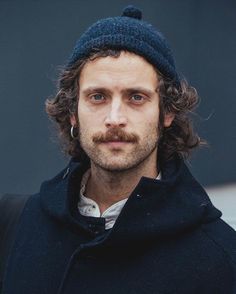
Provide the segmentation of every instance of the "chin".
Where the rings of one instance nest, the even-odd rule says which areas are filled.
[[[123,172],[134,168],[138,166],[140,162],[126,162],[128,161],[123,162],[119,161],[120,162],[106,162],[101,162],[96,161],[95,164],[104,170],[111,172]]]

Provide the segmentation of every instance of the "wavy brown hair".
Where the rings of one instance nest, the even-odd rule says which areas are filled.
[[[160,111],[159,131],[158,154],[158,158],[162,160],[167,160],[176,155],[186,159],[189,155],[191,150],[203,143],[204,143],[194,131],[191,119],[189,115],[198,104],[199,98],[195,88],[189,85],[186,80],[181,80],[179,87],[172,81],[163,76],[156,70],[159,81]],[[62,69],[58,82],[58,90],[56,96],[46,100],[46,111],[49,116],[56,124],[59,136],[64,152],[69,155],[76,158],[81,161],[89,159],[81,147],[78,138],[73,139],[70,134],[71,125],[70,118],[72,114],[77,114],[78,96],[78,91],[79,87],[78,80],[81,72],[87,61],[102,57],[111,56],[116,57],[120,56],[121,50],[111,49],[99,49],[91,52],[89,56],[79,60],[70,67]],[[166,113],[174,113],[174,119],[170,127],[163,127],[164,121],[164,117]]]

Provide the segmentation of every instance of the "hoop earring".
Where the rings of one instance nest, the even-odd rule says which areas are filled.
[[[74,135],[74,131],[75,129],[73,125],[72,125],[70,130],[70,134],[73,139],[77,139],[75,138],[78,136]]]

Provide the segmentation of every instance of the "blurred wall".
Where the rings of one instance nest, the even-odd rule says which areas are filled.
[[[229,224],[236,230],[236,184],[230,184],[228,185],[224,185],[215,187],[211,187],[207,188],[207,192],[211,199],[211,200],[216,207],[222,212],[222,219],[226,221]]]
[[[66,61],[78,37],[88,26],[99,18],[119,15],[125,5],[132,3],[143,10],[143,18],[152,23],[164,33],[173,49],[179,71],[197,88],[201,98],[201,103],[196,116],[196,126],[201,136],[208,140],[209,147],[196,152],[189,164],[194,175],[206,186],[222,185],[236,182],[235,168],[236,130],[235,116],[236,112],[236,36],[235,32],[236,24],[236,2],[232,0],[219,1],[189,0],[182,0],[110,1],[106,0],[94,1],[89,0],[51,1],[0,0],[0,131],[1,135],[0,156],[0,192],[23,193],[32,193],[38,191],[41,182],[53,176],[64,166],[68,159],[63,156],[52,135],[50,124],[44,111],[44,103],[46,98],[55,93],[55,83],[57,75],[57,67]]]

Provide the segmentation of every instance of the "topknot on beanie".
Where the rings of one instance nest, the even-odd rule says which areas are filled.
[[[142,18],[142,12],[141,10],[137,8],[132,5],[128,5],[128,6],[124,8],[122,15],[123,16],[134,18],[141,20]]]
[[[147,22],[142,20],[142,11],[135,7],[130,5],[123,10],[123,12],[121,16],[107,18],[98,20],[87,29],[78,40],[70,57],[66,66],[68,68],[74,66],[77,60],[87,58],[94,52],[105,49],[127,50],[143,57],[150,63],[164,76],[175,83],[178,87],[180,84],[180,79],[175,67],[175,61],[171,50],[164,36],[153,26]]]

